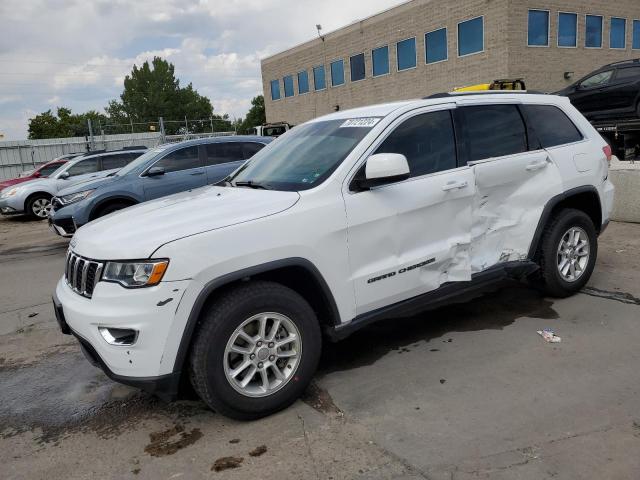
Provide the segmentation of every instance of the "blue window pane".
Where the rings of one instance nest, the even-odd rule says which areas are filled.
[[[458,55],[462,56],[484,51],[484,31],[483,18],[479,17],[468,21],[458,24]]]
[[[313,68],[314,82],[314,87],[316,91],[326,89],[325,70],[324,66],[318,66]]]
[[[308,93],[309,91],[309,87],[308,74],[306,70],[305,71],[299,72],[298,75],[298,93],[301,94]]]
[[[436,31],[425,34],[426,64],[447,60],[448,56],[447,43],[447,28],[443,28]]]
[[[640,49],[640,20],[634,20],[633,25],[633,49]]]
[[[577,14],[565,13],[559,13],[558,34],[558,46],[563,47],[577,47]]]
[[[412,68],[416,67],[417,63],[416,54],[416,43],[415,38],[411,38],[397,43],[397,63],[398,71]]]
[[[285,97],[290,97],[294,95],[294,88],[293,77],[291,76],[285,76],[283,79],[284,87],[284,91]]]
[[[388,46],[384,46],[373,50],[372,52],[373,72],[373,76],[377,76],[384,75],[389,73],[389,51]]]
[[[330,68],[331,66],[331,76],[332,86],[338,86],[344,84],[345,80],[344,79],[344,64],[343,60],[338,60],[331,63]]]
[[[549,46],[549,12],[538,10],[529,10],[528,19],[528,46]]]
[[[274,100],[278,100],[281,98],[279,81],[277,80],[273,80],[270,82],[271,88],[271,99]]]
[[[602,48],[603,28],[603,18],[600,16],[586,15],[586,29],[585,46],[591,48]]]
[[[624,49],[626,46],[626,19],[620,18],[611,18],[610,39],[610,48],[615,48]]]
[[[352,82],[364,79],[365,77],[365,57],[363,53],[350,57],[350,73]]]

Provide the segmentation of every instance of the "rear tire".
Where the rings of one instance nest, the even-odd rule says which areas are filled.
[[[253,420],[269,415],[287,407],[300,397],[312,379],[317,367],[321,351],[321,333],[316,315],[306,300],[293,290],[277,283],[262,281],[251,281],[240,285],[222,294],[203,314],[196,331],[189,360],[190,377],[195,390],[203,401],[214,410],[226,416],[240,420]]]
[[[44,194],[37,194],[28,199],[25,208],[25,210],[29,217],[35,219],[42,220],[46,219],[51,211],[52,207],[51,202],[51,196]]]
[[[597,235],[595,227],[590,217],[582,211],[575,209],[564,209],[557,213],[549,222],[543,233],[539,255],[540,273],[540,283],[545,293],[551,296],[561,298],[567,297],[581,290],[589,280],[594,268],[597,256]]]

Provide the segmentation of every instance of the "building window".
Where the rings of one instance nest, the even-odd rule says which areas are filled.
[[[626,49],[626,19],[613,17],[611,18],[610,33],[610,48],[615,49]]]
[[[559,13],[558,20],[558,47],[577,47],[577,24],[578,18],[577,14],[571,13]]]
[[[314,88],[317,91],[326,89],[325,67],[323,66],[317,66],[313,68]]]
[[[294,85],[293,78],[290,74],[289,76],[285,76],[283,79],[284,89],[284,93],[285,97],[292,97],[294,94]]]
[[[417,67],[416,50],[416,42],[415,38],[410,38],[397,43],[396,47],[397,51],[397,70],[400,71],[409,69]]]
[[[352,82],[354,82],[365,79],[365,57],[364,52],[350,57],[350,77]]]
[[[279,81],[277,80],[273,80],[270,82],[271,90],[271,98],[273,101],[278,100],[281,98],[280,88]]]
[[[602,48],[603,30],[603,17],[594,15],[586,15],[586,26],[585,47],[590,48]]]
[[[297,75],[298,79],[298,93],[300,94],[304,94],[309,92],[309,87],[308,74],[306,70],[301,72],[300,71]]]
[[[464,56],[482,52],[484,49],[484,17],[478,17],[458,24],[458,56]]]
[[[389,50],[388,46],[385,46],[372,50],[373,77],[384,75],[389,73]]]
[[[447,28],[441,28],[441,29],[434,31],[425,34],[425,49],[426,63],[429,64],[447,60],[448,56],[447,41]]]
[[[344,78],[344,64],[343,60],[336,60],[330,64],[332,86],[336,86],[343,85],[345,81]]]
[[[633,23],[633,41],[632,48],[635,49],[640,49],[640,20],[634,20]]]
[[[529,10],[528,15],[528,46],[549,46],[549,12],[542,10]]]

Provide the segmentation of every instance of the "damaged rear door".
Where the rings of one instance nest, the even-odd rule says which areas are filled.
[[[471,264],[473,273],[479,272],[499,263],[526,260],[532,238],[547,200],[562,192],[562,178],[555,163],[547,151],[541,148],[533,133],[528,130],[520,107],[514,104],[462,105],[458,110],[460,117],[467,160],[474,170],[476,189],[473,205],[473,220],[471,232]]]
[[[401,153],[407,158],[411,175],[409,179],[363,191],[353,192],[347,186],[344,195],[348,226],[348,243],[350,264],[358,315],[434,290],[444,283],[455,281],[465,281],[471,278],[469,251],[472,214],[471,210],[475,189],[473,171],[466,165],[459,167],[452,112],[455,105],[450,104],[413,111],[402,116],[389,127],[388,134],[380,138],[368,153]]]

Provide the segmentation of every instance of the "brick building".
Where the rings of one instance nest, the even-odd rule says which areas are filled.
[[[557,91],[604,64],[640,56],[640,0],[421,0],[412,0],[262,60],[261,67],[267,122],[287,121],[295,125],[335,110],[404,99],[416,98],[462,86],[504,78],[524,77],[528,90]]]

